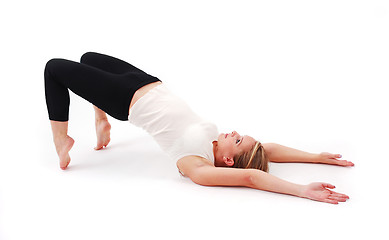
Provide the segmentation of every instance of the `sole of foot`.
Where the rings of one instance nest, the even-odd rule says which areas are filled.
[[[97,122],[96,123],[96,129],[97,143],[95,148],[94,148],[95,150],[99,150],[108,145],[110,141],[110,134],[111,126],[108,121],[99,121]]]
[[[65,170],[68,166],[71,160],[69,154],[70,149],[73,147],[75,141],[71,137],[67,136],[63,143],[62,143],[60,148],[57,152],[60,160],[60,168],[63,170]]]

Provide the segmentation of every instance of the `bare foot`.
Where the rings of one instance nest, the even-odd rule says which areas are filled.
[[[69,164],[71,159],[70,160],[69,152],[72,147],[74,143],[74,139],[68,136],[64,137],[66,138],[55,140],[54,143],[55,141],[56,150],[60,160],[60,168],[63,170],[65,170]]]
[[[110,141],[110,132],[111,126],[107,119],[99,119],[101,120],[96,120],[95,123],[96,128],[97,144],[95,148],[93,149],[98,150],[99,150],[108,145]]]
[[[321,160],[319,161],[322,163],[330,164],[334,165],[345,166],[354,166],[354,163],[350,162],[352,161],[342,160],[338,159],[342,157],[342,155],[338,154],[332,154],[327,152],[323,152],[319,154]]]

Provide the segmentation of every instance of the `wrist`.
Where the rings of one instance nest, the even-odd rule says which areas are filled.
[[[324,163],[324,160],[320,154],[312,154],[312,162],[315,163]]]
[[[302,198],[306,198],[306,185],[298,185],[298,188],[295,196],[301,197]]]

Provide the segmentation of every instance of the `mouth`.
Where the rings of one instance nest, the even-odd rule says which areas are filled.
[[[226,137],[230,134],[226,133],[228,134],[225,134],[225,138],[228,138]]]

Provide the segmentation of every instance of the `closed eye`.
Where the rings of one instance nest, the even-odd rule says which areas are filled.
[[[236,145],[237,144],[241,143],[241,139],[237,139],[236,141]]]

